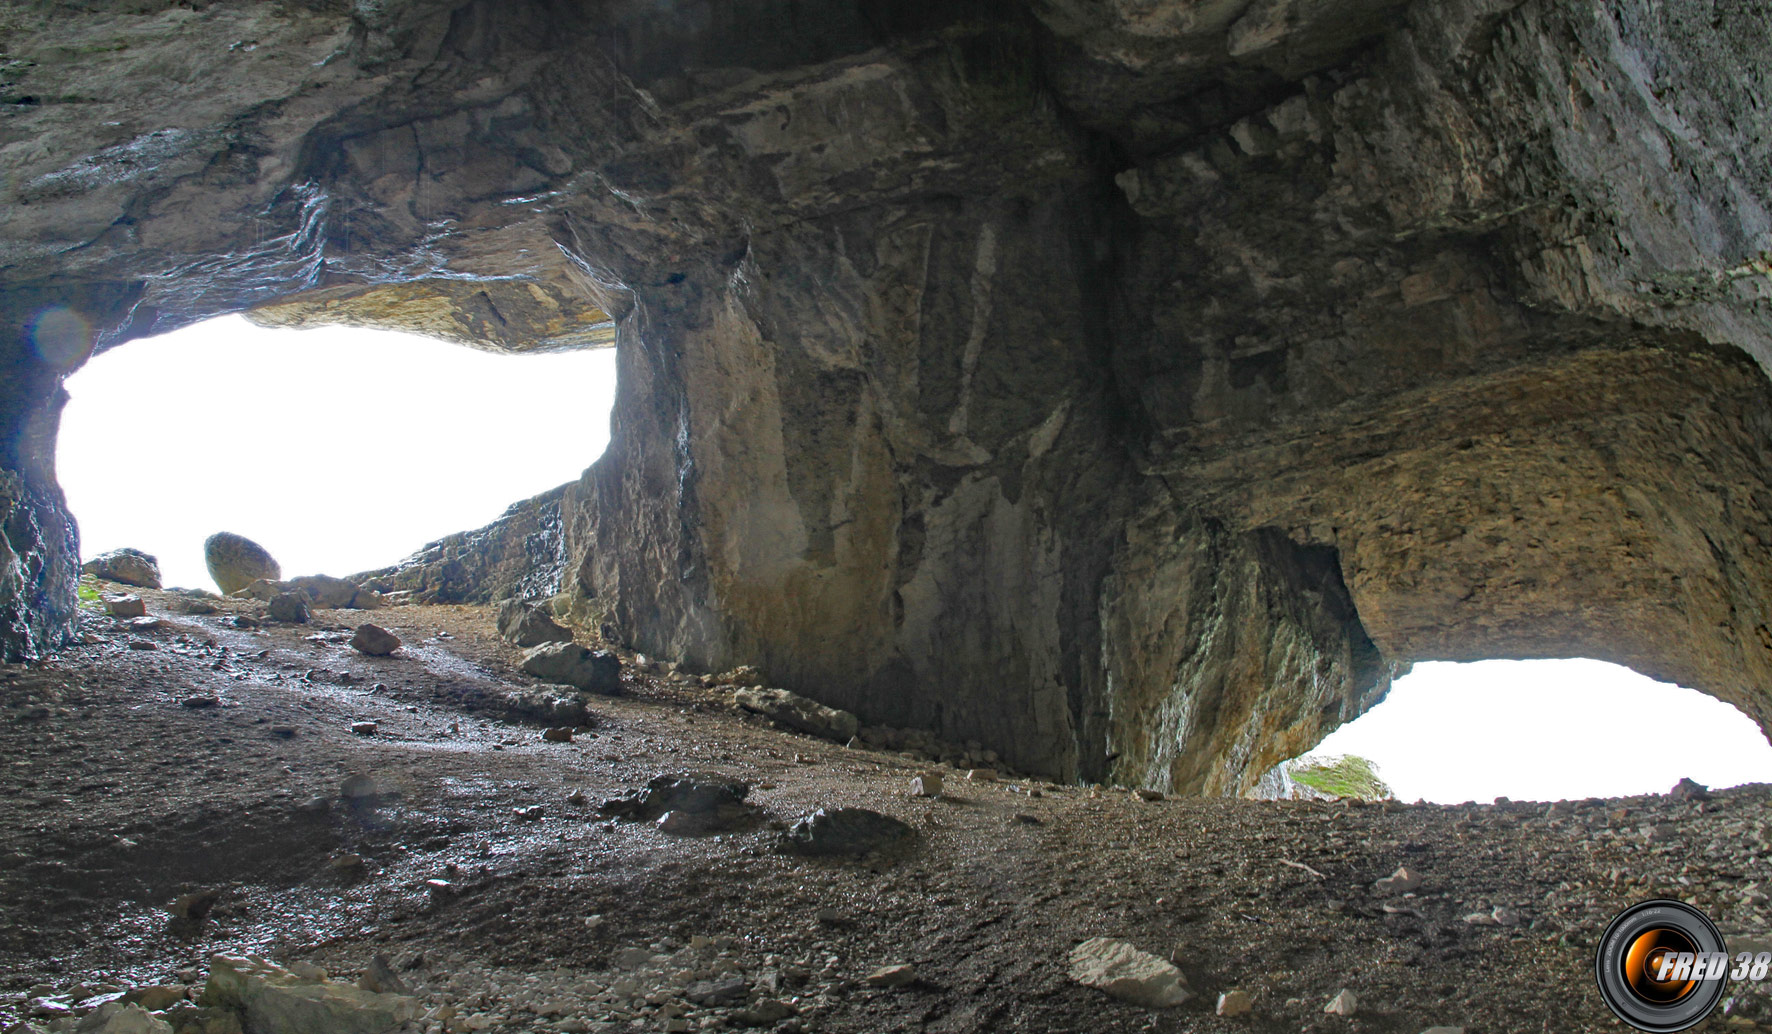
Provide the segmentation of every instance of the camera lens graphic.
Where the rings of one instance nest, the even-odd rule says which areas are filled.
[[[1687,972],[1668,972],[1669,979],[1662,979],[1662,963],[1670,954],[1689,953],[1694,956],[1725,951],[1724,941],[1710,919],[1697,909],[1676,900],[1655,900],[1637,904],[1616,917],[1603,935],[1596,956],[1596,975],[1603,1000],[1620,1019],[1642,1031],[1669,1034],[1694,1026],[1710,1014],[1723,995],[1727,979],[1693,979],[1694,972],[1702,978],[1703,966]]]
[[[1645,1002],[1656,1004],[1671,1004],[1692,993],[1700,984],[1695,980],[1659,980],[1658,976],[1667,955],[1684,952],[1690,953],[1698,951],[1696,944],[1682,932],[1670,927],[1655,927],[1636,935],[1627,948],[1623,965],[1626,980],[1632,991]]]

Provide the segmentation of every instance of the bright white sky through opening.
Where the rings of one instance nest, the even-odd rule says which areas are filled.
[[[1569,660],[1421,663],[1396,683],[1385,701],[1329,736],[1309,756],[1353,754],[1370,759],[1398,798],[1442,803],[1487,802],[1500,795],[1517,800],[1548,800],[1664,793],[1685,776],[1717,789],[1749,782],[1772,782],[1772,748],[1754,722],[1733,706],[1693,690],[1654,681],[1627,668],[1595,660]]]
[[[341,576],[394,564],[436,538],[486,525],[511,504],[577,478],[607,447],[615,383],[613,349],[523,356],[492,354],[416,336],[354,329],[269,330],[231,316],[106,351],[70,377],[58,445],[58,476],[80,528],[82,557],[129,545],[158,556],[165,585],[214,589],[203,560],[202,541],[214,531],[231,530],[261,543],[279,560],[285,577],[321,573]]]

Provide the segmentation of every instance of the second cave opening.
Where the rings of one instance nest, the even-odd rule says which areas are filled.
[[[1656,681],[1620,665],[1578,658],[1549,660],[1490,660],[1471,663],[1423,662],[1396,682],[1387,698],[1358,719],[1341,727],[1298,762],[1350,756],[1369,760],[1396,798],[1450,804],[1494,799],[1549,800],[1664,793],[1684,777],[1715,788],[1772,780],[1772,746],[1755,723],[1732,705],[1692,689]]]

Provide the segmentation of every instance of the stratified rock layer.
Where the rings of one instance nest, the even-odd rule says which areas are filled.
[[[593,5],[412,0],[354,7],[252,3],[132,15],[22,12],[9,27],[0,169],[0,313],[13,329],[0,382],[0,495],[8,514],[0,563],[0,637],[9,656],[41,655],[71,629],[74,540],[52,474],[59,382],[89,351],[235,309],[272,324],[380,324],[514,352],[617,343],[620,382],[610,451],[576,482],[514,507],[495,525],[438,542],[378,583],[440,601],[567,596],[627,644],[711,671],[755,663],[777,684],[875,723],[985,743],[1021,772],[1232,793],[1381,699],[1394,672],[1416,659],[1588,655],[1708,690],[1772,725],[1772,397],[1764,369],[1772,359],[1772,164],[1759,119],[1772,14],[1699,0],[1276,0],[907,4]]]

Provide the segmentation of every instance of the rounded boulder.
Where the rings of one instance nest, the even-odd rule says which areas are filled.
[[[281,566],[262,546],[242,536],[228,532],[217,532],[205,541],[205,559],[209,573],[223,594],[230,594],[245,588],[260,579],[276,582],[281,578]]]
[[[137,549],[125,547],[108,551],[85,563],[82,567],[83,572],[103,580],[140,587],[158,589],[162,587],[162,580],[156,557]]]

